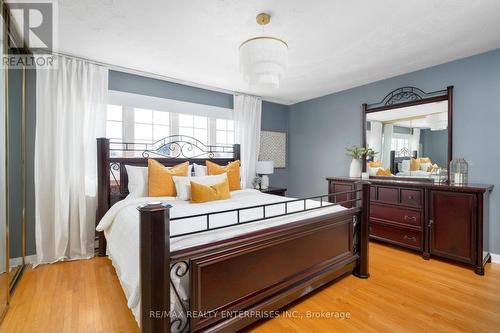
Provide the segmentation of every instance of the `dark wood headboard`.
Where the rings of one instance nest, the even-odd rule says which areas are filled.
[[[390,155],[390,169],[392,174],[395,175],[400,171],[398,165],[400,163],[404,160],[407,160],[413,158],[417,158],[417,151],[412,151],[411,153],[408,149],[404,148],[402,150],[398,151],[391,150]]]
[[[192,137],[181,135],[173,135],[151,143],[114,141],[104,138],[97,138],[97,157],[98,177],[97,200],[96,225],[113,204],[125,198],[128,194],[128,177],[125,166],[126,165],[147,167],[149,158],[153,158],[164,165],[170,167],[180,163],[186,162],[204,165],[207,160],[223,165],[233,161],[240,160],[240,145],[207,145]],[[105,250],[105,238],[99,233],[99,255],[106,255],[101,251]]]

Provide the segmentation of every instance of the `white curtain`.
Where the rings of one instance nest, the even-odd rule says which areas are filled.
[[[255,176],[256,164],[258,159],[260,146],[261,113],[262,105],[262,100],[258,97],[243,95],[234,95],[234,113],[235,135],[235,141],[241,145],[241,177],[243,188],[251,188],[253,180]]]
[[[420,129],[418,128],[413,128],[413,133],[410,140],[411,151],[413,154],[413,151],[417,151],[417,156],[420,157]]]
[[[105,118],[108,88],[108,69],[79,60],[57,56],[55,69],[37,69],[37,92],[35,158],[36,243],[37,257],[37,264],[48,263],[64,260],[91,258],[94,253],[97,176],[96,153],[96,137],[105,135]]]
[[[380,160],[382,153],[382,122],[372,121],[370,123],[370,132],[368,136],[368,147],[372,149],[376,152],[378,152],[374,159],[376,161]]]
[[[382,156],[381,160],[384,168],[389,168],[390,166],[390,156],[392,140],[394,130],[392,124],[385,124],[383,127],[383,137]]]

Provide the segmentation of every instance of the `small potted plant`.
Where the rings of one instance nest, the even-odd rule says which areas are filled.
[[[346,155],[352,157],[352,161],[351,161],[349,173],[349,177],[357,178],[361,177],[362,170],[362,166],[361,161],[364,158],[369,159],[377,154],[373,149],[355,145],[346,148]]]

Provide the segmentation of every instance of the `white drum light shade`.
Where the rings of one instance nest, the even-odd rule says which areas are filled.
[[[266,89],[279,87],[281,78],[287,68],[288,62],[288,47],[286,43],[279,39],[271,37],[257,37],[248,40],[242,43],[239,49],[240,59],[240,69],[246,81],[253,87]]]
[[[427,123],[432,131],[444,130],[447,129],[448,125],[448,116],[447,112],[441,112],[443,113],[438,113],[427,115],[426,118]]]
[[[266,174],[273,174],[274,172],[274,162],[272,161],[258,161],[256,167],[256,173],[259,174],[263,175]]]

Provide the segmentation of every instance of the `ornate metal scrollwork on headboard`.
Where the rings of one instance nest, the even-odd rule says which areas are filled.
[[[233,145],[207,145],[193,137],[182,135],[175,135],[163,138],[153,143],[142,143],[110,142],[110,151],[115,152],[136,152],[145,158],[154,157],[179,158],[201,158],[210,159],[218,157],[233,157],[234,153],[235,153]]]

